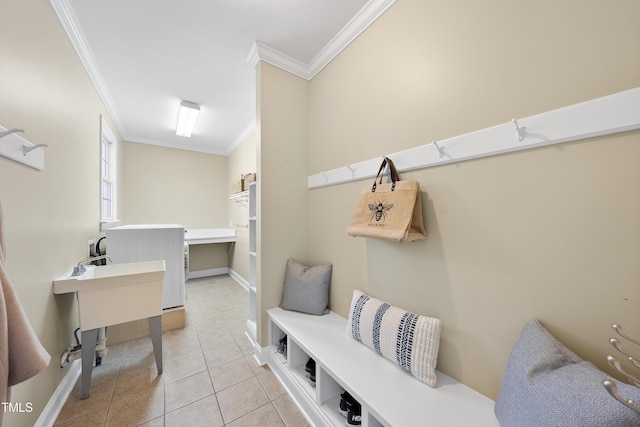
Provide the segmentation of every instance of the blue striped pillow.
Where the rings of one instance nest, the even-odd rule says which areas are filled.
[[[439,346],[440,332],[440,319],[416,314],[399,308],[367,295],[358,290],[354,290],[346,331],[355,339],[370,347],[382,356],[392,361],[409,373],[424,383],[430,386],[435,386],[437,378],[435,371]]]

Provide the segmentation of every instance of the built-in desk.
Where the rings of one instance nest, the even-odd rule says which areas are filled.
[[[236,236],[235,229],[229,228],[209,228],[207,229],[189,229],[185,230],[185,260],[186,278],[193,278],[204,277],[223,274],[227,274],[229,271],[228,265],[222,268],[217,268],[195,271],[190,271],[189,266],[189,247],[193,245],[232,243],[236,242]]]
[[[235,242],[236,240],[235,230],[231,228],[211,228],[209,229],[189,229],[185,230],[185,240],[188,245]]]

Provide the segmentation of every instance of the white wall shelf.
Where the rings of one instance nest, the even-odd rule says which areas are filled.
[[[17,134],[25,131],[21,129],[8,129],[0,126],[0,155],[40,171],[44,170],[44,148],[48,146],[45,144],[33,144]]]
[[[246,332],[255,348],[257,344],[257,247],[256,243],[257,239],[257,219],[256,192],[257,188],[255,182],[249,184],[249,188],[246,192],[248,197],[249,211],[249,317],[246,323]]]
[[[511,121],[500,125],[439,141],[434,142],[399,152],[385,155],[391,158],[399,171],[419,169],[501,154],[640,129],[640,87],[536,115]],[[380,157],[315,174],[308,177],[308,187],[312,189],[374,177],[383,157]]]
[[[241,192],[232,194],[229,198],[229,200],[234,200],[248,197],[249,191],[247,190]]]

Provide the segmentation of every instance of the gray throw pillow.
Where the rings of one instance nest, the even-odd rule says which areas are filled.
[[[578,427],[631,426],[640,425],[640,415],[616,401],[605,389],[601,381],[608,379],[617,384],[619,394],[625,398],[640,402],[640,389],[612,379],[589,362],[583,360],[558,341],[537,321],[533,321],[526,325],[512,350],[495,405],[495,413],[502,427],[525,426],[537,427],[546,426]]]
[[[280,307],[287,310],[297,311],[315,315],[322,315],[328,313],[329,293],[332,271],[332,264],[308,267],[290,258],[287,262],[284,285],[283,297]]]

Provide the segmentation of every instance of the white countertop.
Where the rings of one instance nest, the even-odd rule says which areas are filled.
[[[236,240],[235,229],[229,228],[212,228],[208,229],[189,229],[185,230],[185,240],[189,245],[196,244],[205,244],[216,243],[235,242]]]
[[[108,229],[109,231],[130,230],[137,230],[160,229],[175,229],[184,228],[184,226],[180,224],[133,224],[129,225],[126,225],[115,227]]]

